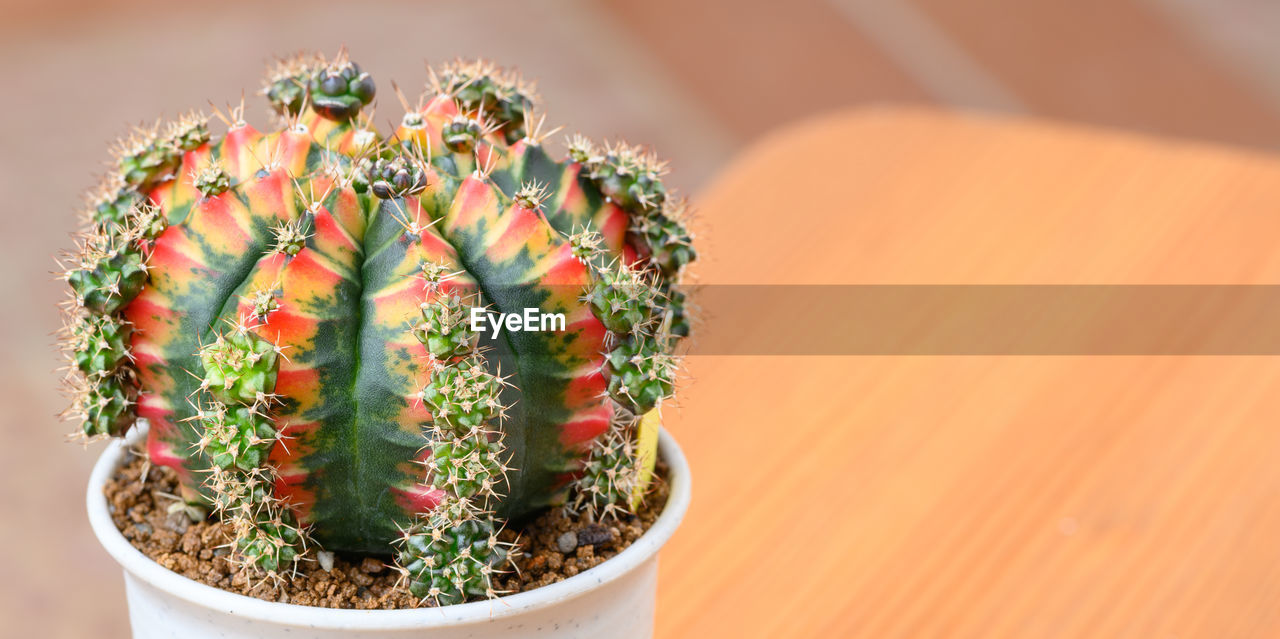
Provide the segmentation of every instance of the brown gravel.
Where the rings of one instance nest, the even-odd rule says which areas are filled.
[[[332,608],[383,609],[411,608],[431,603],[418,601],[402,585],[400,577],[388,558],[335,554],[331,570],[325,571],[312,550],[296,570],[272,581],[237,569],[228,561],[230,538],[228,528],[215,520],[192,522],[182,509],[168,511],[176,503],[177,483],[172,469],[147,466],[142,458],[133,455],[107,483],[104,491],[115,523],[131,544],[161,565],[194,580],[229,591],[273,601]],[[516,531],[502,531],[502,540],[517,543],[513,553],[520,569],[501,575],[494,586],[502,592],[519,592],[554,583],[588,569],[619,553],[644,533],[658,517],[667,498],[666,469],[660,461],[654,491],[639,514],[596,524],[555,507]]]

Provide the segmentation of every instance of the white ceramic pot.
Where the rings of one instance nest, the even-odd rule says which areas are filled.
[[[436,639],[563,638],[580,637],[629,639],[651,637],[655,610],[658,552],[682,521],[691,497],[690,475],[686,460],[676,442],[664,430],[660,439],[660,450],[670,469],[670,498],[658,520],[640,539],[608,561],[556,584],[492,600],[443,607],[405,610],[337,610],[263,601],[204,585],[161,567],[129,544],[112,522],[103,493],[104,484],[123,460],[126,442],[112,442],[97,463],[89,480],[87,503],[91,525],[100,542],[123,567],[133,636],[142,639],[165,637],[196,639],[208,637],[243,639],[305,638],[424,637]]]

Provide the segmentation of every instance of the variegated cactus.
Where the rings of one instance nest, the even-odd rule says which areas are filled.
[[[242,121],[242,107],[221,115],[229,131],[216,141],[199,115],[138,132],[120,145],[113,170],[91,200],[84,239],[63,264],[69,287],[67,343],[74,370],[74,414],[87,436],[121,435],[140,417],[150,423],[146,449],[152,463],[176,469],[191,510],[202,507],[234,524],[237,557],[252,570],[282,571],[311,547],[397,556],[414,594],[445,604],[494,593],[490,576],[506,559],[495,533],[500,525],[560,504],[605,516],[632,504],[655,453],[657,408],[674,393],[676,340],[689,333],[681,295],[672,288],[695,255],[681,202],[662,186],[663,167],[646,153],[623,145],[599,147],[575,137],[563,161],[543,149],[532,89],[512,74],[485,63],[454,63],[434,71],[426,93],[392,134],[379,135],[367,114],[376,90],[370,76],[341,54],[331,61],[305,56],[283,62],[269,74],[264,93],[283,120],[279,130],[263,133]],[[562,330],[476,332],[471,323],[475,307],[486,312],[560,314]]]

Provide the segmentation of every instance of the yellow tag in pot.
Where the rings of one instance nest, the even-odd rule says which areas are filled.
[[[652,479],[657,456],[657,449],[661,424],[660,408],[654,408],[642,417],[637,428],[636,442],[637,452],[636,466],[638,473],[637,479],[631,495],[628,501],[630,509],[634,512],[639,506]]]

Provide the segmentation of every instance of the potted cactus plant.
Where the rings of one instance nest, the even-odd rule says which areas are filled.
[[[455,62],[432,72],[427,95],[410,105],[394,133],[378,134],[369,115],[376,85],[344,52],[331,60],[306,55],[282,61],[269,75],[263,92],[281,118],[279,129],[264,133],[243,122],[243,106],[217,113],[229,129],[217,140],[200,114],[137,132],[119,145],[114,169],[91,197],[84,235],[62,264],[71,293],[65,330],[74,400],[69,412],[87,438],[130,436],[153,466],[175,470],[183,510],[194,518],[216,518],[235,532],[227,557],[249,575],[281,579],[322,552],[385,557],[423,609],[382,611],[329,610],[254,599],[201,585],[166,570],[132,547],[113,523],[102,489],[127,454],[124,442],[113,443],[95,469],[88,496],[91,521],[104,546],[124,565],[135,636],[294,636],[302,626],[313,636],[435,631],[431,636],[646,636],[652,623],[656,552],[681,519],[689,494],[689,474],[676,444],[659,429],[661,407],[674,395],[678,342],[689,333],[682,295],[675,288],[694,254],[681,200],[665,192],[655,158],[625,144],[599,147],[576,136],[562,161],[545,152],[532,89],[512,73],[483,62]],[[620,516],[643,501],[660,451],[670,469],[671,498],[650,532],[613,559],[562,582],[515,595],[498,591],[493,578],[520,565],[497,531],[553,507],[571,509],[594,521]]]

